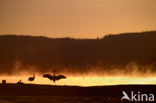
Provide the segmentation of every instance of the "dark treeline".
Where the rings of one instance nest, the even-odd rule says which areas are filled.
[[[15,66],[16,62],[19,61],[22,65],[24,68],[29,66],[33,66],[37,67],[39,71],[45,71],[48,69],[52,70],[54,68],[60,67],[59,70],[61,70],[61,68],[75,68],[71,70],[80,71],[84,72],[82,71],[85,70],[80,68],[90,67],[94,67],[98,66],[103,67],[110,67],[115,65],[124,66],[128,64],[130,62],[134,62],[138,64],[139,65],[148,65],[152,64],[154,67],[156,64],[156,31],[150,31],[152,32],[130,33],[126,33],[115,35],[109,35],[104,37],[100,39],[77,39],[65,38],[55,39],[43,37],[24,36],[10,35],[6,35],[0,36],[0,69],[1,73],[6,72],[11,72],[15,69],[24,69],[21,67]]]

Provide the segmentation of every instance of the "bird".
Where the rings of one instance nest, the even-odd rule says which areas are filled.
[[[20,80],[16,83],[19,84],[25,84],[21,81],[23,80]]]
[[[33,77],[29,77],[28,80],[28,81],[32,81],[31,82],[35,80],[35,74],[33,74]]]
[[[57,77],[54,73],[54,75],[48,74],[44,74],[43,77],[46,78],[47,78],[53,81],[54,82],[55,82],[61,79],[66,79],[67,77],[63,75],[57,75]]]

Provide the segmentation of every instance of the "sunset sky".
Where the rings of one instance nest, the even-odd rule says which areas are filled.
[[[0,0],[0,35],[5,34],[14,34],[35,35],[39,35],[51,37],[64,37],[87,38],[92,38],[101,37],[105,34],[113,33],[133,32],[137,32],[149,30],[156,30],[156,0]]]

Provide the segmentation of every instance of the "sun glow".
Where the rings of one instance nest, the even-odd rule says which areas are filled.
[[[97,76],[70,76],[66,78],[68,79],[62,79],[58,81],[55,83],[54,83],[46,78],[41,77],[43,76],[37,75],[34,81],[33,80],[32,84],[39,84],[56,85],[67,85],[84,86],[95,86],[112,85],[129,84],[155,84],[156,82],[156,77],[151,76],[145,77],[139,77],[123,76],[99,76],[101,77]],[[28,81],[28,77],[30,76],[1,76],[0,79],[1,80],[5,79],[7,82],[8,83],[16,83],[20,80],[22,80],[23,83],[32,83],[30,82]]]

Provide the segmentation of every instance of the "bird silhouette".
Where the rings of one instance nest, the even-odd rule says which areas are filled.
[[[25,84],[21,81],[23,80],[20,80],[16,83],[19,84]]]
[[[63,75],[57,75],[57,77],[54,73],[54,75],[48,74],[44,74],[43,77],[46,78],[47,78],[53,81],[54,82],[55,82],[61,79],[66,79],[67,77]]]
[[[35,80],[35,74],[33,74],[33,77],[29,77],[28,80],[28,81],[32,81],[31,82]]]

